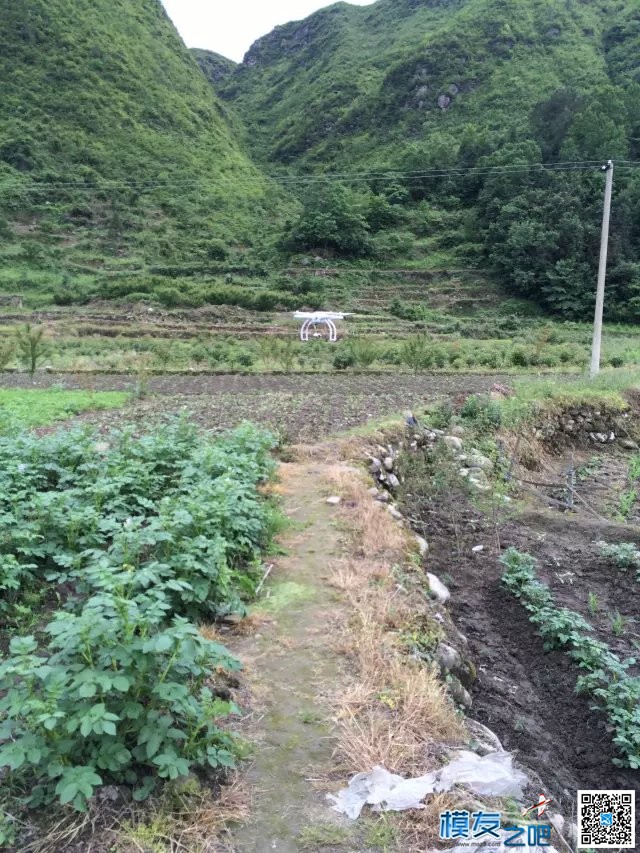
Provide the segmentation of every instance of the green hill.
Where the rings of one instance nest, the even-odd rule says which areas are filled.
[[[189,50],[205,75],[214,86],[226,80],[237,69],[237,63],[232,60],[212,51],[195,48]]]
[[[507,288],[565,316],[585,316],[590,312],[598,252],[602,180],[598,167],[605,158],[617,160],[608,306],[611,318],[640,320],[640,171],[635,170],[640,152],[640,8],[635,0],[435,0],[381,0],[366,8],[337,3],[303,20],[278,28],[252,45],[241,65],[213,81],[219,94],[241,117],[254,158],[274,169],[297,173],[380,173],[365,180],[347,180],[339,192],[334,181],[326,187],[301,185],[307,211],[289,234],[290,249],[328,249],[340,255],[422,257],[431,264],[442,254],[448,264],[478,265],[494,273]],[[593,160],[591,167],[573,171],[543,169],[541,165]],[[339,213],[327,223],[326,211]]]
[[[5,291],[64,287],[93,282],[101,270],[139,272],[151,265],[170,268],[228,260],[242,264],[247,252],[260,241],[266,214],[273,208],[272,190],[241,148],[228,125],[223,108],[157,0],[14,0],[2,3],[0,19],[0,78],[4,82],[0,108],[0,283]]]
[[[575,0],[380,0],[369,7],[356,7],[341,2],[321,10],[305,20],[284,25],[256,42],[233,74],[219,75],[217,82],[222,97],[235,103],[249,129],[255,152],[268,161],[348,164],[357,156],[373,153],[379,163],[398,164],[398,149],[440,133],[455,149],[468,125],[494,136],[493,144],[517,136],[538,137],[539,142],[573,156],[628,156],[628,140],[609,126],[612,121],[623,128],[628,120],[638,122],[640,105],[621,102],[606,109],[604,123],[589,140],[581,138],[577,120],[601,104],[570,100],[566,137],[549,139],[541,125],[541,108],[561,90],[603,98],[619,86],[634,101],[639,91],[628,86],[639,79],[640,10],[636,2],[582,2]]]

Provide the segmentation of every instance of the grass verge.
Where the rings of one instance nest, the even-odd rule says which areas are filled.
[[[88,410],[99,410],[119,407],[125,403],[130,395],[124,392],[104,392],[72,391],[53,389],[42,390],[36,389],[0,389],[0,431],[4,421],[18,422],[21,427],[43,426],[58,420],[63,420]]]
[[[604,405],[611,410],[624,410],[628,405],[624,394],[640,389],[640,370],[611,370],[602,372],[595,380],[584,377],[576,379],[559,378],[555,379],[533,379],[521,380],[514,383],[515,394],[499,402],[502,415],[502,423],[507,426],[513,426],[527,419],[541,407],[550,408],[559,408],[565,406]]]

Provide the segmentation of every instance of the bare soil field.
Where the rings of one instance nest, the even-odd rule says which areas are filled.
[[[218,431],[234,427],[243,420],[251,420],[275,430],[288,442],[307,442],[421,405],[440,396],[487,391],[496,382],[506,382],[508,378],[495,375],[420,376],[405,375],[258,375],[237,374],[233,375],[181,375],[149,377],[145,399],[137,399],[121,410],[86,415],[87,420],[109,425],[122,421],[148,420],[171,412],[190,411],[197,422],[209,430]],[[26,374],[0,373],[0,387],[38,388],[59,387],[88,390],[135,390],[137,379],[133,375],[36,373],[32,381]]]

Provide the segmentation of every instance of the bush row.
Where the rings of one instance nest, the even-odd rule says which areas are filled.
[[[614,758],[614,763],[635,769],[640,768],[640,677],[629,675],[629,668],[637,662],[632,658],[623,661],[603,642],[588,635],[593,629],[579,613],[568,609],[555,607],[552,594],[548,586],[538,580],[536,574],[536,559],[510,547],[500,559],[505,567],[501,582],[520,601],[530,614],[530,621],[535,624],[547,650],[563,648],[585,673],[577,679],[576,691],[591,694],[597,701],[599,707],[604,709],[614,732],[613,740],[623,758]]]

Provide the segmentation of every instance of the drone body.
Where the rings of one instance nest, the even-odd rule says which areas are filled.
[[[305,342],[309,340],[309,332],[312,327],[315,329],[317,325],[325,325],[329,331],[329,340],[333,342],[337,341],[337,329],[335,325],[335,321],[341,320],[348,315],[342,312],[334,312],[324,311],[310,312],[298,311],[294,313],[294,317],[303,321],[300,331],[300,337],[301,341]],[[314,330],[314,337],[319,336]]]

